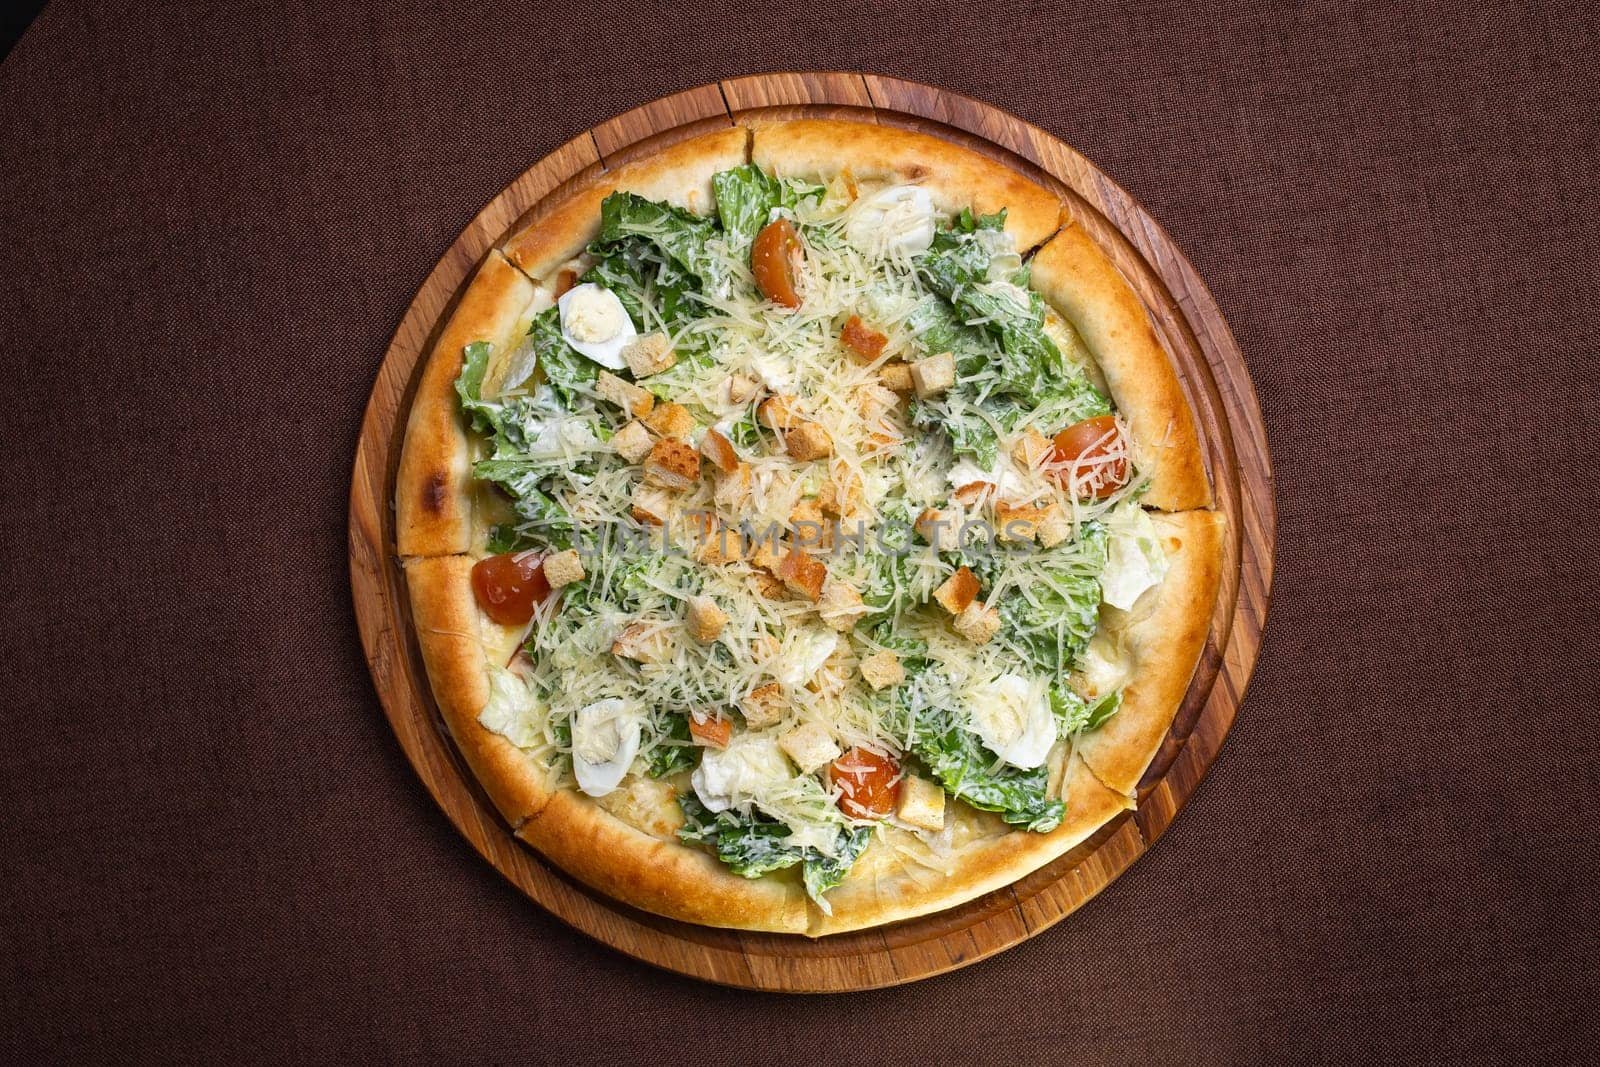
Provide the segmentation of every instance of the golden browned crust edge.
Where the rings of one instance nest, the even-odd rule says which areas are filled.
[[[403,556],[440,556],[469,551],[473,540],[469,441],[453,387],[463,362],[463,349],[470,343],[487,340],[503,353],[526,329],[534,286],[497,251],[491,251],[473,278],[429,356],[409,414],[395,488],[397,552]]]
[[[1056,194],[987,156],[929,134],[859,122],[805,119],[782,122],[752,121],[753,137],[751,158],[757,165],[779,175],[828,181],[847,169],[858,180],[920,185],[928,190],[940,210],[953,213],[969,207],[979,215],[1007,209],[1006,229],[1022,252],[1038,246],[1060,227],[1063,208]]]
[[[1193,415],[1171,363],[1154,332],[1142,302],[1108,257],[1080,226],[1072,223],[1045,244],[1032,259],[1030,285],[1075,326],[1103,372],[1115,402],[1129,422],[1137,453],[1152,479],[1144,504],[1169,512],[1209,506],[1212,500]]]
[[[833,913],[829,915],[813,904],[808,934],[819,937],[919,917],[948,909],[1005,887],[1065,854],[1118,815],[1132,807],[1132,800],[1105,787],[1074,753],[1067,757],[1064,791],[1068,810],[1061,826],[1046,835],[1017,830],[974,843],[954,854],[949,875],[916,867],[912,861],[904,860],[865,878],[853,875],[826,896]],[[885,848],[880,841],[871,847]]]
[[[749,132],[739,126],[695,136],[669,146],[658,153],[597,174],[555,206],[508,239],[502,247],[509,260],[533,279],[540,280],[564,263],[579,255],[598,232],[600,203],[615,191],[633,192],[648,199],[666,201],[702,215],[710,214],[715,204],[710,180],[714,173],[741,165],[749,160]]]
[[[767,932],[802,933],[807,927],[807,898],[794,870],[749,880],[733,874],[709,853],[657,838],[631,827],[576,791],[557,791],[543,811],[519,830],[518,836],[570,875],[602,893],[652,913],[697,924]]]
[[[1221,577],[1226,518],[1220,513],[1206,510],[1151,516],[1169,554],[1170,564],[1152,613],[1134,622],[1129,614],[1105,607],[1102,622],[1134,658],[1134,675],[1124,692],[1122,707],[1103,726],[1081,738],[1077,750],[1096,776],[1109,787],[1131,796],[1169,729],[1181,703],[1207,638]]]
[[[542,770],[509,740],[482,727],[477,718],[490,697],[482,630],[484,621],[469,586],[473,558],[465,556],[417,557],[403,563],[415,627],[433,694],[455,743],[494,805],[514,828],[541,811],[552,797]]]

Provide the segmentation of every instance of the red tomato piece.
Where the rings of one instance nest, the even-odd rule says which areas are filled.
[[[840,340],[865,362],[871,362],[879,358],[888,340],[886,335],[865,325],[858,316],[851,315],[844,324]]]
[[[1107,497],[1127,481],[1128,464],[1125,446],[1113,415],[1104,415],[1083,420],[1068,427],[1055,436],[1050,463],[1058,468],[1054,472],[1058,481],[1070,486],[1075,484],[1081,495],[1097,498]]]
[[[859,819],[881,819],[892,813],[896,808],[901,778],[899,763],[894,758],[862,747],[853,747],[830,764],[830,781],[840,789],[838,805],[847,816]]]
[[[802,303],[796,285],[799,264],[803,253],[803,246],[794,225],[788,219],[778,219],[764,227],[756,237],[751,249],[751,267],[758,287],[765,297],[784,307],[797,308]]]
[[[531,619],[535,609],[550,593],[551,588],[543,570],[543,561],[531,551],[491,556],[477,562],[471,572],[472,585],[479,604],[492,621],[502,625],[523,625]]]

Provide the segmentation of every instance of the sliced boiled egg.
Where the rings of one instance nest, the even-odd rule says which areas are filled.
[[[558,304],[562,336],[572,348],[597,363],[610,369],[619,370],[625,367],[621,349],[636,336],[637,331],[618,297],[611,291],[593,283],[586,283],[574,287],[560,297]]]
[[[1020,769],[1033,769],[1044,763],[1057,739],[1055,720],[1049,700],[1047,687],[1042,680],[1032,680],[1020,675],[1008,673],[973,688],[969,694],[972,726],[986,747],[1007,763]]]
[[[642,715],[636,708],[620,698],[609,698],[585,706],[574,714],[571,726],[573,767],[580,789],[590,797],[602,797],[614,791],[628,772],[640,746]]]
[[[927,190],[919,186],[900,185],[883,189],[866,197],[857,207],[846,227],[846,238],[851,244],[868,251],[910,253],[924,251],[931,245],[935,232],[935,211],[931,196]]]

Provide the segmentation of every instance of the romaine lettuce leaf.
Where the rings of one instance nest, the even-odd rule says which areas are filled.
[[[1067,736],[1080,731],[1092,730],[1101,725],[1119,710],[1122,698],[1122,690],[1116,690],[1091,703],[1087,701],[1063,683],[1058,682],[1051,685],[1049,697],[1060,736]]]
[[[1064,816],[1064,801],[1048,797],[1048,765],[1025,771],[1002,763],[996,755],[985,748],[979,738],[951,715],[928,710],[918,714],[918,731],[912,749],[947,792],[976,808],[997,812],[1009,824],[1044,834],[1058,827]]]
[[[870,828],[841,825],[832,857],[815,849],[788,843],[792,832],[785,824],[756,813],[743,813],[735,809],[712,814],[693,794],[683,793],[677,799],[687,823],[677,832],[681,841],[708,846],[731,871],[749,879],[803,863],[803,877],[809,896],[821,902],[822,894],[840,884],[870,840]]]
[[[712,181],[721,225],[733,252],[742,256],[762,228],[772,220],[773,211],[781,208],[794,209],[803,199],[821,197],[822,188],[795,178],[780,178],[766,173],[752,163],[714,174]]]
[[[641,238],[658,248],[674,263],[709,289],[715,289],[721,279],[719,267],[706,246],[718,233],[714,221],[662,202],[649,201],[633,193],[619,192],[606,197],[601,206],[601,229],[590,250],[604,259],[618,242],[630,238]]]

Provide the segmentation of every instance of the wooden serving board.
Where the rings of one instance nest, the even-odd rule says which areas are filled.
[[[1257,400],[1241,354],[1210,294],[1171,239],[1126,192],[1059,139],[990,105],[928,85],[856,73],[782,73],[733,79],[663,97],[582,133],[534,165],[482,210],[444,255],[410,305],[384,357],[366,410],[354,465],[349,528],[353,596],[366,653],[385,712],[411,762],[441,807],[481,854],[531,898],[577,929],[637,959],[712,982],[755,989],[809,992],[860,990],[914,981],[983,959],[1057,923],[1122,873],[1165,832],[1212,762],[1235,717],[1257,658],[1270,592],[1275,534],[1272,472]],[[1059,192],[1074,215],[1106,249],[1148,307],[1194,406],[1217,499],[1229,522],[1223,582],[1207,645],[1174,726],[1138,790],[1138,810],[1118,818],[1073,851],[1017,883],[939,915],[822,939],[710,929],[656,917],[610,900],[569,879],[513,836],[456,752],[434,705],[417,646],[394,542],[392,494],[403,429],[423,356],[477,262],[574,179],[657,150],[679,139],[755,115],[774,117],[846,117],[924,131],[976,148]]]

